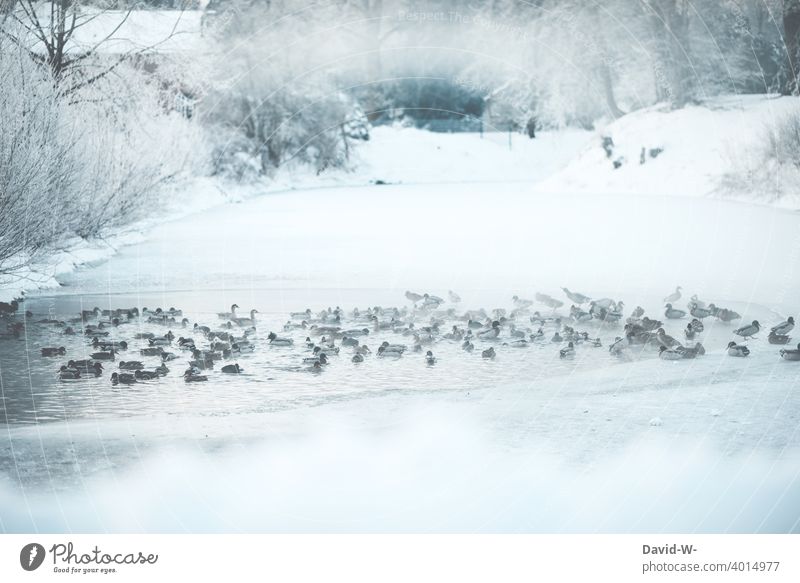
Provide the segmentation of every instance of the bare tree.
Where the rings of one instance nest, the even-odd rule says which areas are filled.
[[[783,22],[785,43],[788,60],[788,71],[787,80],[783,91],[787,94],[798,94],[798,37],[800,37],[800,0],[784,0],[783,7]]]
[[[178,15],[170,33],[152,45],[132,47],[98,64],[95,59],[102,51],[102,47],[115,38],[133,13],[134,7],[119,11],[102,8],[85,0],[0,0],[9,3],[9,7],[0,23],[0,33],[20,47],[27,51],[33,61],[48,68],[60,89],[61,95],[69,95],[100,80],[114,71],[124,62],[135,56],[149,51],[166,42],[174,36],[180,22],[182,11]],[[117,16],[100,36],[90,44],[76,44],[76,35],[82,28],[107,19],[112,14]]]

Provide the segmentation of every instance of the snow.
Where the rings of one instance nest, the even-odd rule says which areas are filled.
[[[84,7],[77,21],[77,25],[67,47],[67,52],[79,52],[96,49],[101,54],[124,54],[134,52],[184,54],[197,56],[209,52],[211,40],[203,34],[205,12],[198,10],[103,10],[92,7]],[[36,12],[45,30],[50,17],[49,9],[40,7]]]
[[[599,128],[585,150],[565,167],[540,182],[537,189],[542,192],[556,192],[685,196],[703,196],[722,195],[753,203],[766,203],[755,192],[722,188],[722,178],[744,163],[758,163],[758,150],[767,130],[789,112],[797,112],[796,98],[756,95],[717,98],[701,105],[688,106],[679,110],[669,110],[660,105],[632,113]],[[785,208],[800,208],[800,197],[793,192],[774,203]],[[601,146],[602,136],[613,138],[614,148],[612,156],[608,157]],[[649,149],[664,149],[655,159],[650,156]],[[645,164],[639,163],[642,147],[647,150]],[[615,170],[613,160],[623,160],[622,166]]]

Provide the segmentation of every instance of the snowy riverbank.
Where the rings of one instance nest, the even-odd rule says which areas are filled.
[[[761,96],[731,96],[675,111],[655,107],[633,113],[593,131],[570,129],[540,133],[532,140],[521,134],[494,133],[478,134],[442,134],[410,128],[374,127],[371,138],[354,149],[349,169],[316,175],[306,167],[288,168],[264,182],[240,185],[209,177],[184,181],[163,196],[167,202],[154,216],[94,240],[71,239],[64,242],[46,261],[0,282],[0,300],[6,301],[24,289],[28,291],[58,287],[58,277],[79,267],[105,261],[124,246],[141,242],[157,224],[184,219],[192,214],[221,205],[240,202],[262,194],[319,188],[368,186],[372,184],[503,183],[532,183],[536,192],[594,195],[601,194],[724,197],[746,202],[792,208],[800,208],[800,194],[783,194],[779,184],[766,193],[745,183],[737,185],[733,174],[757,163],[760,141],[769,127],[797,107],[796,99]],[[607,153],[602,144],[606,136],[614,142]],[[645,162],[640,164],[641,148],[645,148]],[[654,158],[649,151],[660,150]]]

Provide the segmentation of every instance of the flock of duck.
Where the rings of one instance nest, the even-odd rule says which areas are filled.
[[[591,324],[595,333],[622,326],[622,333],[609,342],[608,352],[623,357],[634,347],[655,349],[660,359],[671,361],[698,358],[706,353],[701,340],[707,318],[729,323],[742,319],[736,311],[690,297],[685,310],[676,307],[683,294],[680,286],[664,299],[664,320],[688,320],[681,340],[667,334],[661,320],[648,317],[639,305],[626,318],[624,302],[606,298],[595,299],[562,287],[563,294],[571,303],[567,315],[559,312],[566,302],[539,292],[531,299],[512,296],[513,309],[497,308],[459,311],[460,296],[449,290],[447,299],[428,293],[404,292],[411,306],[355,308],[347,313],[339,307],[291,313],[280,334],[273,331],[258,341],[258,310],[252,308],[246,317],[240,314],[238,305],[217,314],[218,324],[211,326],[189,321],[178,308],[152,310],[133,308],[86,310],[66,321],[50,318],[36,320],[29,311],[21,321],[16,317],[23,301],[0,302],[0,317],[7,320],[5,337],[19,337],[30,319],[37,324],[58,326],[64,335],[84,335],[91,351],[89,358],[69,359],[57,371],[58,379],[69,380],[102,376],[109,364],[117,369],[110,376],[111,383],[128,385],[157,379],[169,374],[172,363],[188,362],[182,376],[186,382],[208,382],[209,372],[218,369],[225,374],[239,374],[245,372],[238,362],[261,347],[288,347],[298,352],[298,369],[321,373],[335,357],[346,355],[356,365],[368,358],[397,359],[416,352],[427,367],[436,365],[435,345],[442,342],[458,343],[464,352],[480,354],[482,359],[493,360],[501,349],[523,349],[533,345],[556,344],[558,358],[571,359],[581,346],[596,348],[604,346],[600,337],[578,328]],[[795,320],[791,317],[771,327],[766,340],[774,345],[788,345]],[[757,320],[730,331],[740,342],[755,338],[763,329]],[[732,339],[727,346],[727,354],[733,357],[748,357],[750,349]],[[41,348],[42,358],[68,357],[65,346]],[[370,349],[368,339],[378,333],[390,333],[397,336],[397,342],[384,341]],[[780,349],[779,356],[787,361],[800,361],[800,343],[796,349]],[[142,331],[143,325],[167,330],[163,333]],[[536,308],[540,305],[550,310],[546,315]],[[182,330],[177,337],[172,328]]]

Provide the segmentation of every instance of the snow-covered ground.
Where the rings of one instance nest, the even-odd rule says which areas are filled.
[[[787,114],[800,112],[796,99],[787,97],[752,95],[717,98],[701,105],[688,106],[674,111],[658,106],[635,112],[599,128],[587,148],[564,168],[539,183],[538,189],[543,192],[565,192],[684,196],[723,196],[757,204],[774,204],[787,208],[800,209],[800,197],[792,187],[777,200],[752,189],[723,183],[726,174],[739,170],[745,171],[762,163],[768,130],[781,122]],[[612,138],[613,146],[610,155],[601,147],[603,137]],[[654,156],[650,152],[657,149],[663,150]],[[644,163],[641,158],[643,148],[645,152]],[[622,164],[615,169],[614,161]]]

